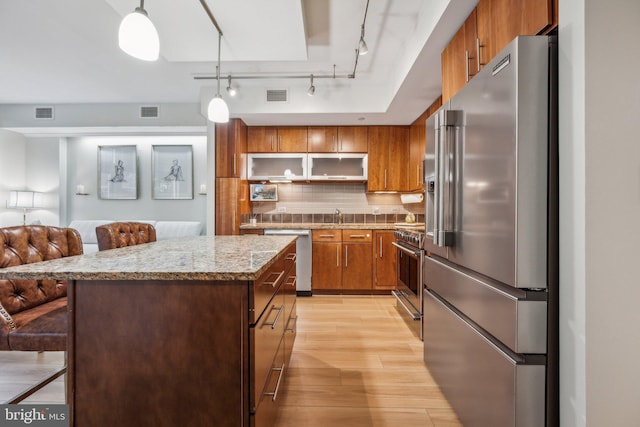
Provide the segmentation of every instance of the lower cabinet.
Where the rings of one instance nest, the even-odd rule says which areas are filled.
[[[376,290],[392,290],[396,289],[397,281],[397,249],[391,244],[395,241],[394,230],[377,230],[373,232],[374,250],[374,279],[373,288]]]
[[[314,290],[343,291],[341,290],[368,291],[372,290],[372,233],[371,229],[363,230],[333,230],[313,230],[312,245],[312,286]]]

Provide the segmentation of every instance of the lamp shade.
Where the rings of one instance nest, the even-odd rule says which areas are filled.
[[[35,193],[31,191],[10,191],[9,199],[7,202],[7,208],[24,208],[26,209],[35,207]]]
[[[128,54],[136,58],[147,61],[154,61],[158,59],[159,55],[159,37],[156,28],[146,14],[145,10],[141,8],[136,8],[136,10],[123,18],[119,28],[119,47]]]
[[[229,120],[229,111],[228,107],[226,103],[218,93],[210,102],[208,106],[208,110],[207,114],[209,120],[218,123],[227,123]]]

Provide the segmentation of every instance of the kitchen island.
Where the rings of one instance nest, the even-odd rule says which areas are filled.
[[[73,426],[113,426],[117,425],[154,426],[269,426],[276,414],[278,393],[295,337],[295,236],[217,236],[181,238],[9,268],[0,270],[0,278],[27,279],[68,279],[69,315],[67,396]]]

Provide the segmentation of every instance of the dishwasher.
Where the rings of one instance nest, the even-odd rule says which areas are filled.
[[[307,229],[264,229],[264,235],[283,235],[298,236],[296,243],[296,296],[312,296],[311,279],[312,253],[311,232]]]

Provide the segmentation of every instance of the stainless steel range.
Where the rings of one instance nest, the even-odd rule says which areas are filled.
[[[398,307],[405,317],[409,325],[420,339],[422,339],[422,320],[423,312],[422,289],[422,270],[424,258],[424,252],[422,248],[424,239],[424,232],[422,228],[397,227],[394,233],[396,240],[393,244],[397,249],[397,290],[392,291],[392,293],[398,301]]]

